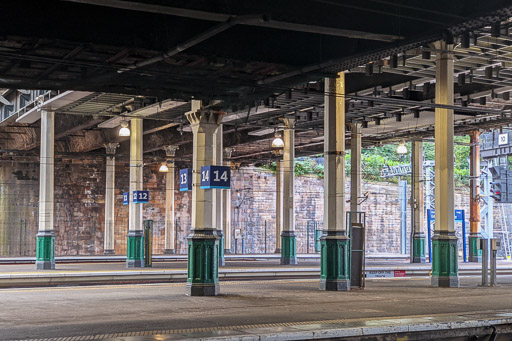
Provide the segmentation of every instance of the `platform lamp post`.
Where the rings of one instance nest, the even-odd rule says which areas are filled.
[[[175,221],[174,202],[175,180],[175,159],[176,151],[180,147],[177,145],[167,145],[162,147],[166,154],[166,162],[161,167],[160,171],[165,172],[166,182],[165,218],[165,241],[164,254],[176,254],[175,245],[175,228],[176,230]],[[165,171],[166,167],[168,171]]]

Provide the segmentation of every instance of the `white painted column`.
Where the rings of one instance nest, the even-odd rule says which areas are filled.
[[[454,228],[454,114],[453,109],[435,108],[435,115],[435,231],[432,243],[433,253],[432,286],[458,287],[459,283],[458,274],[458,262],[457,239]],[[454,99],[454,78],[453,55],[453,45],[438,41],[435,45],[436,53],[436,77],[435,100],[436,104],[453,105]]]
[[[36,269],[41,270],[55,269],[55,245],[54,222],[54,120],[55,112],[42,109],[41,114],[41,135],[40,158],[40,180],[39,203],[39,222],[37,238]]]
[[[232,210],[232,205],[231,196],[232,194],[231,189],[225,189],[222,191],[223,199],[223,216],[222,214],[223,222],[224,244],[224,250],[225,254],[231,254],[232,242],[232,228],[231,224]],[[224,159],[231,159],[233,148],[228,147],[224,149]],[[232,161],[228,161],[224,164],[229,167],[232,171]]]
[[[115,220],[114,201],[115,179],[115,152],[117,147],[119,147],[119,143],[108,143],[104,145],[107,154],[106,161],[106,176],[105,199],[105,215],[104,238],[104,254],[109,255],[115,254],[115,247],[114,243],[115,237]]]
[[[212,189],[214,194],[213,203],[213,212],[212,210],[213,217],[214,229],[216,230],[219,237],[219,266],[225,266],[224,251],[224,247],[223,218],[223,201],[222,189]],[[221,123],[214,134],[214,156],[213,165],[223,166],[223,126]]]
[[[337,78],[325,78],[324,134],[324,173],[324,229],[326,233],[321,239],[321,261],[320,290],[341,291],[350,290],[351,283],[350,272],[350,243],[345,222],[346,217],[345,200],[345,78],[344,72],[339,72]]]
[[[174,159],[176,151],[180,147],[176,145],[167,145],[163,147],[167,158],[166,163],[169,170],[165,175],[166,179],[166,190],[165,213],[165,237],[164,254],[176,254],[175,245],[176,241],[175,240],[176,231],[175,222],[174,201],[175,181],[175,172],[176,174]]]
[[[129,193],[130,197],[129,208],[129,228],[127,254],[127,267],[144,267],[143,222],[143,205],[133,203],[132,195],[134,191],[139,191],[143,189],[143,120],[139,118],[132,118],[130,122],[131,127],[130,144],[130,176]]]
[[[281,253],[281,234],[282,230],[283,208],[282,204],[283,200],[282,180],[283,176],[282,165],[282,161],[279,159],[276,163],[276,248],[275,253]]]
[[[297,264],[296,245],[295,221],[294,202],[294,195],[295,191],[294,186],[294,169],[295,147],[295,138],[294,134],[295,130],[295,118],[281,118],[284,124],[284,145],[282,166],[283,168],[283,214],[281,240],[281,264]]]
[[[351,212],[360,212],[361,188],[361,177],[362,173],[361,166],[361,123],[351,123],[351,197],[350,202]],[[353,223],[357,221],[357,216],[354,214],[352,218]]]
[[[215,228],[213,212],[214,192],[210,189],[200,189],[201,175],[201,167],[214,164],[214,134],[221,122],[224,112],[195,110],[187,113],[186,116],[191,126],[193,134],[192,216],[192,226],[191,233],[188,238],[188,258],[187,295],[196,296],[210,296],[219,294],[218,273],[219,246],[218,237]]]
[[[411,195],[412,199],[411,204],[411,216],[412,236],[410,252],[410,257],[411,263],[426,263],[425,250],[425,240],[424,199],[423,195],[424,191],[423,156],[423,142],[420,140],[414,140],[411,145],[412,149],[411,158],[412,173],[411,186]]]

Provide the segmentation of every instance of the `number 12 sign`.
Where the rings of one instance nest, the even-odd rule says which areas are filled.
[[[133,198],[133,203],[148,203],[149,201],[149,191],[133,191],[133,195],[132,200]]]
[[[201,179],[200,188],[203,189],[219,188],[220,189],[230,189],[230,168],[225,166],[206,166],[201,168]]]

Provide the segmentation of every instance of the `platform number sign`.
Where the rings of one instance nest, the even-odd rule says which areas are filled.
[[[181,169],[179,172],[179,190],[182,191],[188,191],[192,190],[192,169],[188,168],[186,169]]]
[[[123,195],[123,205],[128,205],[129,203],[129,192],[124,192]]]
[[[504,134],[499,134],[498,139],[498,145],[507,145],[508,143],[508,133],[502,133]]]
[[[230,189],[230,168],[225,166],[205,166],[201,168],[201,179],[200,188],[205,189],[217,188],[222,189]]]
[[[133,203],[148,203],[149,201],[149,191],[133,191],[132,196]]]

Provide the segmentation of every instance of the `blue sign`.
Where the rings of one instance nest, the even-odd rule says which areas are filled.
[[[132,197],[133,203],[148,203],[149,201],[149,191],[133,191]]]
[[[124,192],[123,195],[123,205],[128,205],[129,203],[129,192]]]
[[[200,189],[209,189],[213,188],[224,189],[230,189],[230,168],[226,166],[205,166],[201,168],[201,176]]]
[[[455,222],[463,222],[464,218],[464,214],[463,210],[455,210],[454,214]],[[428,215],[428,219],[432,221],[435,221],[435,210],[431,209],[428,209],[427,211]]]
[[[179,172],[179,191],[188,191],[192,190],[192,169],[188,168],[186,169],[181,169]]]

